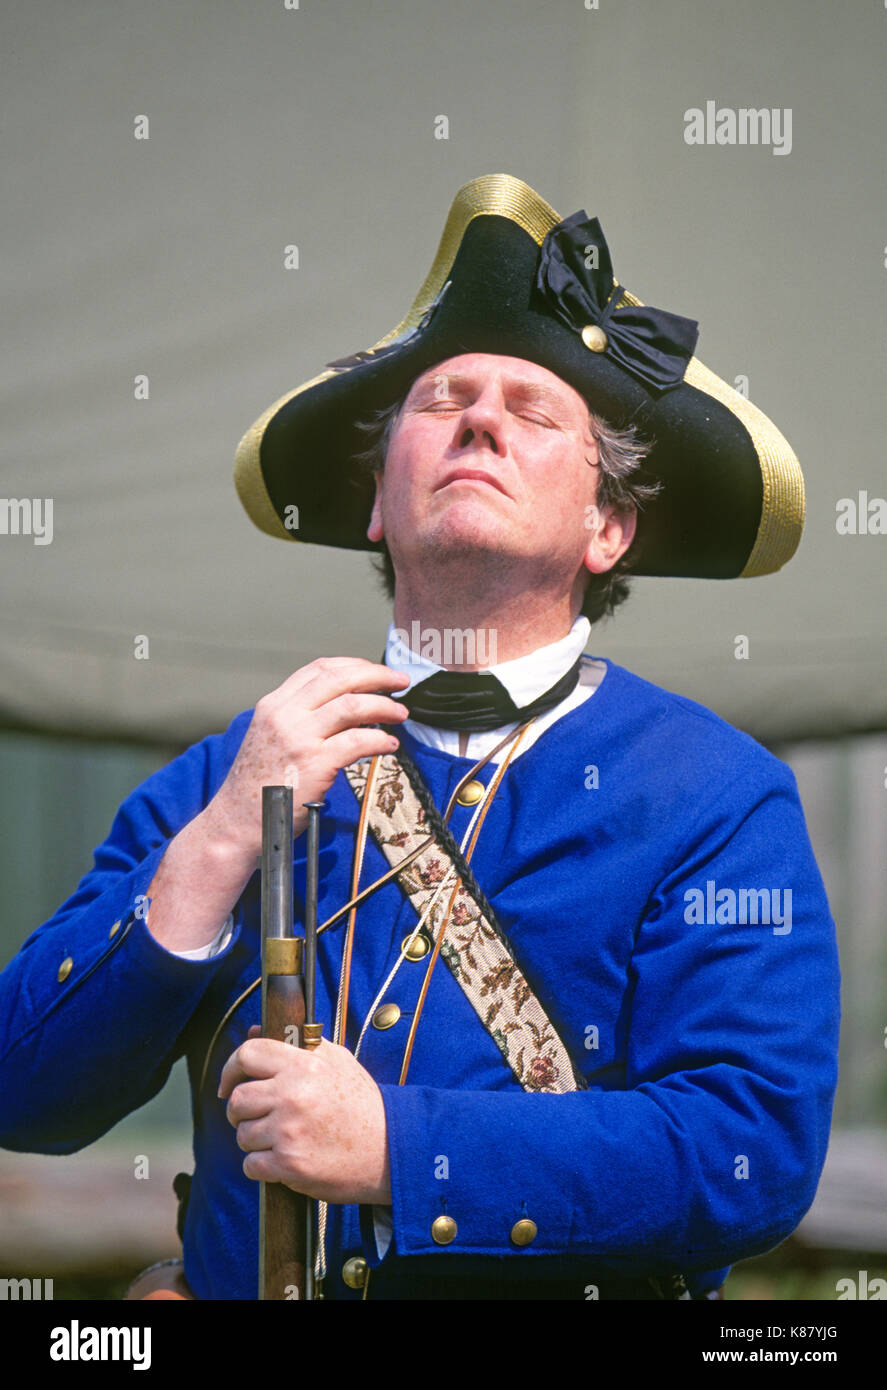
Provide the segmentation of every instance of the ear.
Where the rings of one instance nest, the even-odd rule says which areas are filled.
[[[628,549],[634,538],[636,530],[637,514],[633,507],[621,513],[612,508],[599,509],[594,505],[586,511],[586,523],[591,533],[583,560],[584,566],[592,573],[599,574],[610,570]]]
[[[377,469],[374,473],[375,489],[375,494],[371,517],[367,530],[367,536],[370,541],[377,542],[383,539],[384,533],[382,519],[382,505],[383,473]]]

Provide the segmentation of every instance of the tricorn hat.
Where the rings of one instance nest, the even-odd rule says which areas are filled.
[[[356,470],[352,458],[366,443],[354,424],[403,396],[416,376],[450,357],[475,352],[524,358],[552,371],[578,391],[596,414],[618,429],[633,425],[651,447],[644,464],[645,480],[660,480],[661,492],[639,515],[636,537],[625,559],[635,574],[717,578],[748,577],[775,572],[791,558],[799,543],[804,517],[804,484],[798,461],[784,437],[763,413],[694,357],[698,326],[689,319],[647,306],[614,279],[609,250],[598,220],[581,211],[564,220],[525,183],[504,173],[479,177],[461,188],[452,204],[434,262],[405,319],[375,345],[338,361],[270,406],[242,438],[236,454],[235,486],[253,523],[274,537],[370,551],[382,548],[366,537],[372,503],[372,482]]]

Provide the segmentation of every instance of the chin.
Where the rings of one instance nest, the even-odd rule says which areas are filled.
[[[448,556],[457,557],[489,553],[503,555],[510,549],[509,538],[502,527],[494,524],[489,514],[481,515],[465,513],[458,516],[448,516],[439,523],[428,528],[425,538],[428,545],[432,548],[437,561]]]
[[[498,506],[485,496],[467,495],[449,500],[447,506],[428,517],[426,531],[443,545],[451,541],[458,543],[463,541],[482,546],[508,546],[511,528],[504,519]],[[503,494],[496,494],[501,501]]]

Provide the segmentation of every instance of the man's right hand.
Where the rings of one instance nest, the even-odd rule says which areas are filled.
[[[292,785],[294,790],[294,836],[302,833],[309,817],[303,803],[322,800],[339,770],[361,757],[395,751],[399,743],[384,731],[366,726],[377,723],[398,724],[408,717],[408,709],[384,693],[407,685],[407,676],[362,658],[320,658],[292,674],[282,685],[258,701],[244,740],[225,781],[207,808],[207,822],[221,841],[239,845],[247,856],[257,857],[261,853],[262,793],[263,785]]]
[[[263,785],[292,785],[294,790],[293,834],[302,834],[308,819],[302,803],[322,800],[339,770],[360,757],[394,751],[398,742],[382,730],[366,726],[377,723],[398,724],[408,717],[408,710],[385,693],[406,686],[409,678],[384,666],[358,658],[321,658],[293,673],[283,684],[257,702],[251,723],[224,782],[210,802],[169,844],[146,895],[149,902],[145,925],[167,950],[181,952],[209,945],[257,867],[261,851]]]

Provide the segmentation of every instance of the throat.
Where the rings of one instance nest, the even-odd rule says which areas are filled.
[[[459,747],[459,757],[465,757],[467,754],[468,741],[470,736],[468,732],[464,731],[459,731],[458,735]]]

